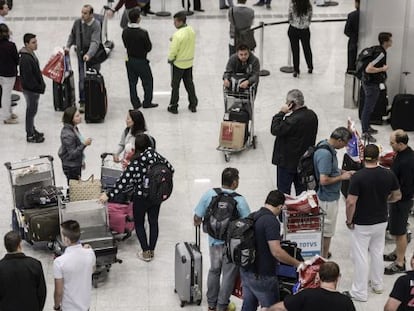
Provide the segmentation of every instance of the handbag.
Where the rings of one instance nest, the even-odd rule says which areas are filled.
[[[343,159],[342,170],[347,171],[357,171],[364,167],[362,162],[354,161],[350,155],[346,153],[345,152]],[[341,192],[345,198],[347,197],[349,188],[350,182],[349,180],[343,180],[341,184]]]
[[[92,56],[87,63],[88,66],[92,66],[100,64],[104,62],[108,57],[108,55],[102,42],[100,42],[98,46],[98,50],[96,51],[95,55]],[[82,57],[84,56],[83,39],[82,27],[82,23],[80,21],[79,26],[80,35],[81,49],[81,53]]]
[[[19,92],[23,92],[22,82],[21,81],[21,77],[18,75],[17,74],[14,85],[13,90]]]
[[[97,179],[94,179],[94,175],[92,175],[86,180],[69,180],[69,197],[70,201],[96,200],[98,199],[101,193],[101,181]]]

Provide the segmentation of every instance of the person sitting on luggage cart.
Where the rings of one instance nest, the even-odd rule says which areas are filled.
[[[249,47],[245,44],[239,44],[236,49],[236,53],[231,56],[228,61],[226,67],[223,77],[223,84],[226,89],[230,89],[237,92],[241,91],[241,89],[247,89],[251,86],[257,85],[259,78],[260,66],[259,59],[250,51]],[[233,83],[238,83],[235,85],[231,83]]]
[[[280,302],[272,306],[267,310],[272,311],[291,311],[295,310],[310,311],[318,310],[321,311],[325,310],[348,311],[355,311],[355,306],[350,298],[337,291],[337,286],[341,275],[339,267],[335,262],[330,261],[322,264],[319,271],[320,287],[305,289],[294,295],[287,296],[283,302]]]
[[[129,164],[121,176],[116,182],[114,189],[102,194],[99,201],[103,203],[121,193],[126,193],[133,189],[133,213],[136,233],[142,249],[138,254],[138,259],[148,262],[154,259],[154,250],[157,242],[159,230],[158,223],[158,219],[161,203],[154,203],[149,197],[146,191],[149,181],[147,177],[148,168],[160,163],[164,164],[173,174],[174,170],[171,164],[161,155],[152,148],[153,143],[149,135],[144,134],[140,134],[135,137],[135,152]],[[146,213],[148,219],[150,231],[148,243],[147,235],[144,224]]]

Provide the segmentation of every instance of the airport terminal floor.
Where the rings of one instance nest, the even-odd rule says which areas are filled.
[[[228,58],[228,30],[227,11],[219,9],[219,1],[201,0],[204,12],[188,17],[188,24],[195,29],[197,37],[195,60],[193,71],[195,87],[199,102],[197,113],[191,113],[187,108],[187,94],[181,85],[178,116],[167,112],[170,95],[170,67],[167,61],[169,39],[175,30],[172,17],[142,17],[141,26],[148,31],[154,47],[149,54],[154,80],[154,102],[159,104],[159,108],[143,110],[150,134],[156,138],[158,151],[170,161],[175,168],[173,196],[162,205],[160,213],[160,233],[154,261],[148,263],[138,259],[139,244],[135,235],[119,245],[118,257],[123,260],[123,264],[114,264],[106,280],[93,290],[91,311],[122,310],[155,311],[180,309],[180,302],[174,291],[174,248],[177,241],[194,241],[193,210],[202,194],[210,188],[220,185],[222,169],[229,166],[238,168],[240,172],[239,192],[245,196],[252,211],[261,207],[268,192],[275,188],[276,168],[271,163],[274,138],[270,133],[271,118],[285,101],[286,93],[291,89],[297,88],[303,91],[306,105],[317,113],[319,120],[318,140],[327,138],[335,127],[346,126],[348,116],[352,117],[360,130],[357,109],[343,109],[347,38],[343,34],[344,22],[311,23],[311,42],[314,64],[313,74],[308,74],[301,54],[301,75],[296,79],[278,69],[288,63],[288,47],[287,24],[265,27],[262,67],[270,71],[270,76],[261,77],[254,109],[257,147],[232,156],[229,163],[225,162],[224,154],[217,150],[220,126],[223,115],[222,75]],[[100,153],[115,151],[125,124],[126,112],[131,108],[125,64],[126,53],[121,40],[120,15],[115,15],[108,25],[109,39],[115,41],[115,47],[102,69],[108,93],[108,112],[104,124],[80,124],[80,130],[84,136],[93,138],[92,145],[86,149],[86,168],[82,174],[83,179],[92,174],[100,176]],[[81,7],[88,2],[98,11],[107,3],[102,0],[81,1],[77,0],[18,0],[6,18],[18,48],[23,46],[23,33],[31,32],[37,35],[38,43],[37,55],[42,68],[56,47],[65,45],[74,19],[80,16]],[[45,133],[45,142],[41,144],[27,144],[24,130],[25,102],[22,97],[14,112],[20,117],[17,125],[0,125],[1,144],[0,162],[14,161],[43,154],[50,154],[55,158],[54,165],[57,185],[67,185],[57,152],[60,145],[61,113],[53,110],[51,79],[45,78],[47,85],[46,93],[41,96],[36,122],[37,129]],[[339,291],[350,290],[353,270],[350,254],[350,234],[345,225],[345,203],[341,197],[337,231],[331,244],[332,259],[340,265],[342,277],[339,286]],[[24,242],[24,252],[42,261],[47,283],[48,294],[45,311],[53,308],[53,254],[43,245],[31,246]],[[0,236],[10,230],[10,217],[13,203],[7,170],[3,167],[0,174]],[[288,0],[273,0],[271,10],[261,7],[254,7],[256,16],[255,23],[287,20]],[[381,296],[370,292],[368,302],[354,302],[358,311],[381,310],[398,275],[384,276],[385,290]],[[314,7],[314,20],[344,18],[353,8],[354,0],[339,0],[339,5],[334,7]],[[204,258],[203,274],[204,282],[202,306],[190,305],[184,307],[188,310],[208,310],[205,297],[207,272],[209,267],[207,236],[203,233],[201,243]],[[389,150],[390,125],[377,126],[379,143]],[[166,0],[166,9],[174,13],[181,10],[181,0]],[[71,57],[77,82],[77,60],[72,48]],[[153,11],[161,10],[160,0],[151,0]],[[413,241],[407,249],[407,260],[413,252]],[[391,251],[395,245],[387,241],[385,251]],[[233,297],[239,310],[242,301]],[[337,153],[340,163],[344,151]],[[1,244],[0,257],[6,252]],[[248,0],[247,5],[253,7],[253,0]],[[142,97],[142,90],[140,85],[138,91]],[[411,145],[414,137],[410,132]],[[259,42],[259,32],[255,37]]]

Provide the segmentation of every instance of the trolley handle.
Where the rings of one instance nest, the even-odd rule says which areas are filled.
[[[112,156],[115,154],[113,153],[109,153],[105,152],[101,154],[101,159],[103,160],[108,156]]]
[[[17,164],[27,162],[25,161],[40,159],[47,158],[52,164],[54,160],[53,156],[49,155],[40,155],[37,157],[23,159],[19,161],[13,162],[13,164]],[[12,164],[9,160],[8,162],[5,162],[4,164],[7,169],[10,170],[12,169]]]

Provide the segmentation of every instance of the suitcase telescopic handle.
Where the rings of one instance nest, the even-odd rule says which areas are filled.
[[[195,226],[195,241],[196,245],[200,251],[201,242],[200,244],[201,240],[201,232],[200,225],[196,225],[198,226]]]

